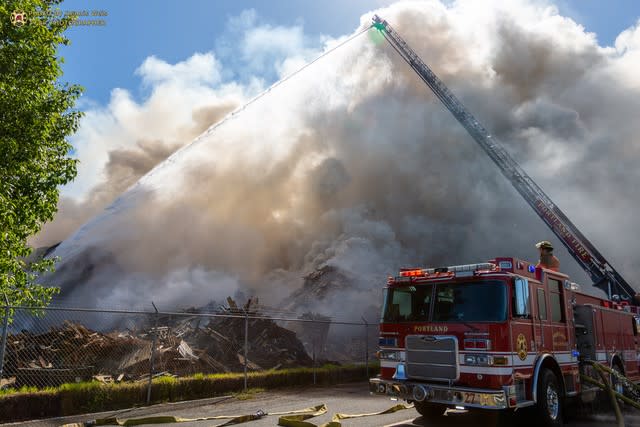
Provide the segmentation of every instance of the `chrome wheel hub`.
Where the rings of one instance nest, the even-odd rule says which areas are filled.
[[[615,385],[615,391],[620,394],[624,394],[624,387],[620,382],[616,382]]]
[[[618,368],[614,368],[613,370],[613,374],[611,376],[611,382],[615,391],[620,394],[624,394],[624,386],[620,378],[622,375]]]
[[[559,401],[558,394],[555,388],[551,384],[547,386],[546,394],[546,398],[547,408],[550,418],[554,420],[558,418],[559,412]]]

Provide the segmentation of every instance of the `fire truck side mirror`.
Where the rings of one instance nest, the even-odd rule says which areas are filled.
[[[522,317],[527,317],[531,315],[530,304],[530,300],[528,280],[521,278],[516,278],[514,282],[515,306],[515,315]]]

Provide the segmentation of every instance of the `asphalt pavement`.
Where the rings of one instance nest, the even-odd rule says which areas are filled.
[[[318,425],[330,421],[334,413],[358,414],[380,412],[402,402],[393,401],[383,396],[370,396],[367,383],[356,383],[330,387],[310,387],[257,393],[244,398],[230,397],[214,398],[188,402],[157,405],[145,408],[21,423],[27,426],[59,426],[66,423],[83,422],[113,416],[121,418],[134,418],[164,415],[186,418],[197,418],[221,415],[235,415],[254,414],[260,410],[268,413],[297,410],[321,404],[327,405],[328,413],[308,420]],[[412,408],[389,414],[342,420],[343,427],[383,426],[388,427],[415,427],[496,426],[499,420],[495,415],[452,410],[438,420],[428,420],[422,417]],[[565,426],[572,427],[616,426],[613,414],[600,414],[577,414]],[[268,416],[239,425],[250,427],[277,426],[278,416]],[[183,427],[212,427],[224,422],[210,420],[168,424]],[[625,415],[625,426],[630,427],[640,427],[640,412],[630,412]],[[510,424],[517,426],[526,425],[531,419],[530,413],[524,412]]]

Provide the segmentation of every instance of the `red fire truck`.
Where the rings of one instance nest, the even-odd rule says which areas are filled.
[[[638,318],[640,311],[636,292],[518,164],[494,136],[490,134],[390,25],[378,16],[374,16],[372,26],[377,29],[492,160],[517,191],[547,225],[607,298],[598,298],[582,292],[566,275],[513,258],[497,258],[486,263],[440,268],[403,269],[398,276],[389,279],[384,301],[380,337],[381,375],[370,381],[373,392],[400,397],[415,403],[418,411],[424,415],[442,414],[449,405],[503,410],[535,406],[542,425],[561,425],[564,402],[573,397],[586,401],[594,399],[597,390],[581,382],[581,373],[591,376],[591,363],[601,363],[622,374],[611,375],[618,391],[622,392],[625,381],[639,381]]]
[[[427,416],[442,415],[448,407],[460,406],[465,408],[512,409],[536,405],[542,422],[550,426],[561,423],[564,399],[579,396],[585,403],[595,398],[598,389],[581,383],[580,374],[590,367],[581,364],[582,360],[596,360],[618,371],[634,382],[640,379],[637,319],[630,306],[585,294],[564,274],[542,268],[514,258],[497,258],[486,263],[439,268],[402,269],[397,277],[390,277],[385,292],[382,322],[380,326],[380,349],[381,375],[370,380],[372,391],[412,401],[421,414]]]

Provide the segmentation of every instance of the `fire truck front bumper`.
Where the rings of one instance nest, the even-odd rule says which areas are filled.
[[[462,387],[450,387],[446,385],[421,383],[408,381],[386,380],[379,378],[372,378],[370,381],[370,390],[372,394],[386,395],[403,399],[409,401],[428,402],[437,403],[454,406],[460,406],[472,408],[493,409],[497,410],[509,408],[509,404],[504,391],[466,388]]]

